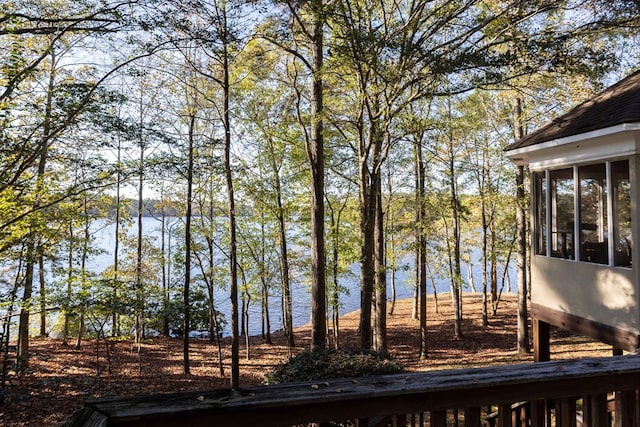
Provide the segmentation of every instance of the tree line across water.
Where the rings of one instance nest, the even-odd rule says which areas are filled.
[[[526,172],[507,163],[501,148],[637,67],[637,39],[640,12],[634,1],[574,0],[434,0],[368,2],[359,0],[259,1],[34,0],[7,3],[0,15],[0,235],[3,348],[6,357],[13,324],[17,326],[17,370],[28,367],[30,326],[34,317],[40,318],[40,335],[50,331],[46,312],[60,312],[62,337],[80,342],[89,325],[103,337],[132,329],[139,344],[147,323],[155,322],[164,334],[176,323],[185,332],[205,323],[214,338],[224,320],[231,325],[232,388],[239,385],[239,340],[246,317],[243,305],[260,300],[265,341],[271,330],[270,298],[280,298],[282,327],[293,347],[291,283],[308,283],[311,297],[312,351],[339,345],[338,309],[344,281],[354,263],[359,264],[361,349],[386,350],[387,295],[403,257],[413,257],[422,358],[428,355],[426,295],[430,277],[449,278],[456,337],[463,338],[461,292],[469,280],[463,276],[463,264],[480,263],[482,280],[474,285],[487,295],[482,317],[485,325],[496,308],[508,261],[517,259],[519,300],[526,306]],[[112,266],[98,275],[86,268],[97,250],[90,230],[93,221],[106,218],[116,226]],[[135,215],[139,221],[149,198],[156,200],[150,208],[161,223],[162,246],[152,248],[141,226],[132,239],[122,232]],[[214,297],[220,288],[228,295],[232,314],[223,320]],[[528,351],[526,311],[520,310],[519,349]],[[189,339],[184,333],[183,372],[189,373]],[[472,248],[480,248],[480,259],[473,259]]]

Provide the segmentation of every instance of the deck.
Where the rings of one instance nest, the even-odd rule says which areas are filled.
[[[81,426],[238,426],[326,425],[325,423],[351,421],[349,425],[386,426],[412,425],[447,426],[455,425],[474,426],[486,425],[513,426],[639,426],[638,393],[640,386],[640,355],[627,355],[613,357],[570,360],[478,368],[400,374],[360,378],[344,378],[318,382],[307,382],[248,388],[235,391],[227,390],[148,396],[136,398],[87,402],[67,425]]]

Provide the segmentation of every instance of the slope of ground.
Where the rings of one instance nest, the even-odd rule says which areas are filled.
[[[107,372],[106,352],[102,346],[97,352],[95,341],[87,341],[78,349],[50,339],[37,339],[32,342],[31,363],[29,371],[19,375],[11,374],[5,389],[3,402],[0,406],[0,426],[41,426],[62,424],[86,399],[130,396],[143,394],[201,390],[229,387],[229,347],[226,341],[223,346],[223,362],[224,376],[220,374],[216,345],[204,340],[194,340],[190,345],[191,375],[183,375],[182,357],[183,351],[182,340],[161,338],[144,343],[139,350],[128,341],[118,341],[110,352],[111,373]],[[412,300],[397,301],[393,314],[388,315],[389,352],[398,359],[407,371],[420,371],[531,362],[532,355],[519,355],[516,351],[516,300],[514,295],[503,295],[496,316],[490,316],[490,326],[482,327],[482,301],[479,295],[465,294],[463,304],[463,339],[453,339],[453,319],[449,295],[440,295],[437,306],[431,295],[428,304],[428,360],[419,360],[419,334],[417,321],[411,319]],[[248,349],[243,339],[241,343],[241,385],[260,385],[265,373],[274,365],[287,359],[290,354],[282,332],[272,336],[273,344],[263,344],[261,337],[250,337]],[[609,346],[581,337],[571,336],[559,330],[552,330],[552,359],[605,356],[612,354]],[[359,313],[354,312],[340,317],[340,343],[342,348],[357,348],[359,339],[356,333]],[[308,348],[310,329],[308,325],[295,330],[296,352]]]

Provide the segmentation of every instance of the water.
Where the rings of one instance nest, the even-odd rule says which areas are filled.
[[[92,226],[96,245],[104,251],[90,260],[89,267],[92,271],[99,273],[113,264],[113,250],[115,243],[115,226],[104,221],[96,221]],[[310,322],[310,294],[308,285],[298,280],[293,280],[291,284],[294,328]],[[351,274],[346,277],[340,279],[340,284],[348,289],[348,293],[340,295],[340,314],[360,309],[359,272],[359,265],[355,264],[351,266]],[[406,257],[400,264],[404,266],[395,272],[396,292],[397,299],[412,298],[413,294],[414,275],[412,258]],[[279,288],[271,291],[269,302],[270,317],[272,332],[282,328],[281,298]],[[261,305],[257,297],[252,298],[249,308],[249,332],[253,335],[261,334]],[[230,335],[230,299],[228,291],[224,289],[216,289],[215,296],[217,309],[223,313],[228,322],[223,334]],[[161,238],[160,222],[152,217],[143,217],[143,234],[146,238],[150,238],[158,248]],[[479,252],[475,251],[472,256],[473,262],[473,275],[476,286],[480,286],[481,281],[480,260]],[[438,293],[450,291],[450,282],[445,278],[435,278],[435,286]],[[137,234],[137,221],[134,222],[128,230],[128,235],[133,239]],[[388,298],[391,299],[391,271],[387,276],[388,290]],[[467,265],[463,264],[462,278],[467,282]],[[173,235],[171,245],[175,246],[180,238]],[[220,266],[228,267],[228,260],[220,259]],[[172,227],[176,228],[177,220],[172,218]],[[515,272],[511,266],[510,271],[511,277],[515,277]],[[429,293],[433,292],[431,282],[428,282]],[[178,278],[173,278],[173,281],[183,282]],[[179,294],[176,298],[183,298]],[[504,289],[508,292],[512,289]]]

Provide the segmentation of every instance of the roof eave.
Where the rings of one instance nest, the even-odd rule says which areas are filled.
[[[532,153],[555,148],[574,143],[607,136],[623,132],[640,130],[640,122],[634,122],[632,123],[624,123],[609,127],[560,138],[523,147],[505,151],[505,155],[513,162],[518,165],[525,165],[529,164],[529,158]]]

